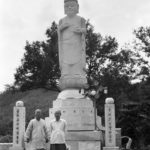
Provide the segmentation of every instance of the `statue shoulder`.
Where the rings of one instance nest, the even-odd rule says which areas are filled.
[[[86,20],[82,17],[81,16],[77,16],[78,18],[81,22],[81,26],[84,26],[86,24]]]
[[[82,25],[86,24],[86,20],[82,17],[81,18],[81,25]]]
[[[66,15],[65,17],[60,19],[59,21],[59,25],[61,25],[66,19]]]
[[[78,15],[77,14],[78,19],[80,19],[86,22],[86,19]]]

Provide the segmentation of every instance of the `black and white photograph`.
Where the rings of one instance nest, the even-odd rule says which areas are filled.
[[[150,0],[46,0],[0,0],[0,104],[0,150],[150,150]]]

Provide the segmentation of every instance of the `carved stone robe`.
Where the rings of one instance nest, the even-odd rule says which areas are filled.
[[[85,19],[79,16],[75,16],[74,18],[70,20],[68,17],[66,17],[60,20],[59,25],[60,26],[65,23],[68,23],[72,25],[61,32],[59,30],[58,34],[59,40],[58,38],[59,44],[59,63],[61,71],[60,85],[61,89],[74,88],[83,88],[87,81],[86,80],[85,68],[86,64],[85,44],[85,33],[76,33],[73,31],[75,27],[81,28],[81,29],[85,30],[86,28],[85,23]]]

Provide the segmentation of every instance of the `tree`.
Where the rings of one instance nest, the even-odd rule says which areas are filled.
[[[145,103],[129,103],[124,106],[125,107],[121,109],[119,114],[118,119],[117,125],[122,128],[122,133],[123,135],[127,135],[133,139],[133,146],[136,147],[138,148],[136,149],[143,149],[148,145],[150,144],[149,140],[150,138],[150,116],[149,110],[150,108],[150,104],[143,102]]]
[[[49,29],[46,30],[46,32],[47,40],[41,42],[37,41],[32,43],[26,42],[25,51],[24,57],[21,62],[22,62],[21,66],[18,67],[16,72],[15,75],[15,85],[20,87],[22,91],[23,90],[26,90],[34,88],[40,88],[47,87],[47,85],[52,88],[57,87],[58,77],[59,79],[60,74],[58,60],[58,40],[57,29],[57,25],[54,21]],[[104,38],[99,34],[94,32],[94,29],[92,25],[88,22],[87,23],[87,29],[86,44],[87,58],[88,74],[87,72],[89,79],[92,75],[95,78],[99,79],[102,74],[101,71],[109,56],[116,50],[117,50],[117,45],[118,45],[115,39],[109,36]]]
[[[55,22],[53,22],[51,28],[46,30],[47,40],[46,42],[42,41],[42,42],[37,41],[30,44],[31,43],[27,42],[26,41],[25,52],[23,59],[20,61],[22,62],[21,66],[18,67],[16,72],[15,75],[15,85],[20,87],[21,90],[28,90],[34,88],[43,88],[47,87],[47,85],[51,88],[55,88],[57,84],[57,80],[59,77],[60,73],[58,66],[58,60],[57,32],[57,26]]]
[[[150,26],[148,27],[139,27],[138,29],[134,30],[134,33],[136,37],[139,41],[139,43],[137,44],[139,44],[142,51],[146,53],[147,56],[150,56]]]
[[[149,59],[150,55],[150,27],[140,27],[137,29],[133,31],[135,32],[133,32],[136,37],[136,40],[134,42],[134,50],[135,50],[139,51],[142,55],[145,61],[145,63],[141,65],[141,69],[139,73],[140,76],[141,74],[142,78],[143,79],[145,80],[150,77],[150,63]]]
[[[130,57],[133,63],[131,63],[133,66],[128,65],[128,67],[132,69],[126,69],[131,72],[129,72],[129,76],[131,79],[139,79],[142,81],[140,82],[135,84],[131,84],[131,85],[127,93],[129,99],[130,100],[125,103],[122,106],[118,111],[117,123],[117,127],[118,126],[122,128],[122,134],[130,136],[133,140],[133,146],[138,148],[136,149],[143,149],[148,145],[150,144],[149,140],[150,138],[150,120],[149,116],[150,102],[150,92],[149,94],[150,86],[150,68],[149,64],[150,48],[150,28],[148,27],[141,27],[133,31],[136,38],[133,42],[133,43],[126,45],[123,49],[132,53],[132,57]]]

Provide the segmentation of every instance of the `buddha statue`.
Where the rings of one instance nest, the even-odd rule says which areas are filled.
[[[85,19],[77,15],[79,11],[79,5],[77,0],[64,0],[64,8],[66,16],[64,18],[60,19],[58,29],[58,35],[59,55],[59,64],[61,72],[61,76],[59,81],[59,85],[61,89],[61,90],[68,89],[76,89],[85,88],[83,87],[87,84],[86,73],[86,56],[85,43],[86,27],[86,23]]]

